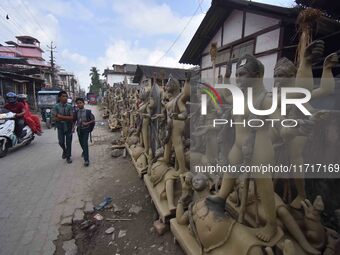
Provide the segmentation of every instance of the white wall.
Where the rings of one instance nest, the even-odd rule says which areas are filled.
[[[265,71],[264,76],[266,78],[273,78],[274,74],[274,68],[276,64],[277,60],[277,53],[275,53],[273,54],[257,58],[258,60],[262,62],[265,67]]]
[[[209,69],[207,70],[203,70],[201,73],[201,79],[203,82],[207,82],[212,83],[213,79],[213,69]],[[215,72],[216,77],[216,81],[217,81],[218,73],[218,69],[217,67]]]
[[[211,56],[209,55],[205,55],[207,56],[203,56],[202,59],[201,68],[203,69],[208,67],[212,67]]]
[[[280,29],[276,29],[276,30],[266,33],[257,37],[256,42],[255,54],[260,53],[269,50],[278,48],[279,47],[280,33]]]
[[[112,74],[108,74],[107,77],[107,78],[106,82],[111,86],[115,83],[123,82],[124,81],[125,75]]]
[[[234,10],[224,23],[223,40],[222,46],[233,42],[242,38],[243,11]],[[259,31],[272,26],[278,24],[279,20],[251,13],[246,13],[245,36],[253,34]],[[256,45],[255,52],[256,54],[273,49],[277,49],[279,47],[280,33],[280,28],[256,37]],[[257,58],[265,65],[265,71],[264,78],[273,78],[274,68],[277,61],[277,53],[275,53],[270,55]],[[211,68],[210,70],[205,70],[201,72],[201,79],[208,82],[212,81],[213,72]],[[220,28],[203,53],[209,53],[211,43],[215,41],[220,46],[218,38],[221,36],[221,30]],[[202,58],[202,63],[201,68],[206,68],[212,66],[210,59],[210,55],[209,55]],[[236,70],[236,63],[232,63],[232,73],[231,78],[235,78]],[[221,67],[221,75],[224,76],[225,72],[225,67]],[[272,84],[265,84],[267,89],[271,89]],[[219,68],[216,68],[216,82],[217,80]]]
[[[222,27],[221,27],[210,42],[205,49],[203,53],[208,53],[210,52],[211,44],[213,43],[217,43],[217,46],[218,48],[221,47],[221,41]]]
[[[224,23],[223,40],[223,45],[225,45],[242,38],[243,17],[243,13],[242,11],[234,10],[228,18]]]
[[[223,76],[222,81],[223,81],[225,74],[226,70],[226,66],[223,66],[220,68],[221,70],[220,74],[222,75],[222,78]]]
[[[259,31],[269,27],[275,25],[279,23],[279,20],[268,17],[255,14],[251,13],[246,13],[245,35],[246,36],[253,34]]]
[[[273,54],[257,58],[260,62],[261,61],[265,68],[264,79],[264,84],[267,90],[271,91],[273,86],[273,79],[272,79],[274,76],[274,68],[276,64],[277,60],[277,53]]]
[[[232,73],[230,78],[235,78],[236,76],[236,67],[237,63],[233,63],[232,66]]]

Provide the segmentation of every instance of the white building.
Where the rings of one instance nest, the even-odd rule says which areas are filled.
[[[63,90],[67,91],[70,97],[74,98],[78,96],[79,94],[79,90],[80,86],[78,81],[75,76],[72,72],[65,71],[61,71],[57,73],[58,77],[58,86],[62,88]]]
[[[128,83],[126,84],[131,84],[133,83],[133,79],[137,66],[135,65],[127,64],[119,65],[115,64],[111,67],[113,67],[113,69],[105,69],[103,75],[104,77],[105,75],[105,80],[106,84],[110,86],[114,86],[115,84],[119,84],[124,82],[124,81]]]
[[[216,69],[215,74],[215,80],[220,75],[224,76],[227,64],[232,64],[232,77],[235,77],[236,65],[239,58],[246,53],[252,54],[264,64],[265,68],[265,78],[272,78],[276,61],[282,57],[286,57],[294,61],[299,38],[296,29],[296,22],[298,11],[296,8],[287,8],[243,0],[212,0],[212,4],[206,15],[195,34],[180,60],[180,63],[199,65],[201,68],[201,79],[207,79],[211,80],[213,77],[213,66],[209,52],[213,43],[217,44],[218,51],[215,65]],[[335,42],[339,36],[339,23],[326,17],[323,17],[318,20],[315,31],[317,31],[314,40],[327,35],[326,43],[328,51],[332,52],[336,51],[338,47]],[[316,67],[316,72],[320,73],[322,66],[322,62],[320,66]]]

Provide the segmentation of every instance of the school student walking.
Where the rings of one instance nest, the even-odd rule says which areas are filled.
[[[82,98],[78,98],[76,99],[77,109],[75,113],[75,118],[77,129],[77,131],[79,142],[83,151],[82,155],[84,159],[84,166],[89,166],[89,151],[88,144],[89,136],[93,129],[95,124],[95,118],[93,114],[92,115],[91,110],[87,109],[84,108],[85,104],[84,99]]]
[[[72,106],[67,103],[68,95],[66,91],[60,91],[58,95],[59,102],[54,106],[52,114],[55,121],[55,125],[57,129],[58,133],[58,140],[59,144],[62,149],[62,158],[66,160],[68,164],[72,163],[71,153],[72,139],[72,129],[74,121],[74,115]]]

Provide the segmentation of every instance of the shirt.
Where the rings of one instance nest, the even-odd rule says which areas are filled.
[[[9,103],[5,104],[4,108],[5,108],[11,112],[18,114],[22,113],[23,112],[25,108],[23,103],[19,102],[15,102],[17,103],[11,104]]]
[[[84,109],[78,109],[76,113],[77,113],[76,117],[77,121],[77,127],[80,128],[85,129],[83,128],[88,128],[88,126],[83,126],[83,122],[88,122],[94,120],[93,116],[92,114],[88,116],[87,111],[90,111],[88,110],[87,110],[83,108]],[[87,118],[90,117],[89,119]]]
[[[57,113],[58,114],[66,116],[73,116],[73,109],[71,105],[67,104],[65,104],[57,103],[54,107],[52,113],[54,118],[55,117]],[[72,130],[72,126],[73,122],[71,121],[56,121],[56,127],[59,128],[64,128],[65,131],[69,131]]]
[[[83,123],[83,122],[87,122],[86,110],[84,109],[79,109],[77,112],[77,125],[78,127],[82,127]]]

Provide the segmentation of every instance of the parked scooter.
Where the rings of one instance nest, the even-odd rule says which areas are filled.
[[[17,137],[14,132],[15,126],[15,113],[9,112],[5,113],[0,113],[0,158],[5,157],[7,154],[9,149],[13,149],[22,146],[30,144],[34,139],[34,134],[33,134],[31,129],[26,125],[22,131],[23,133],[23,138],[19,139]]]

